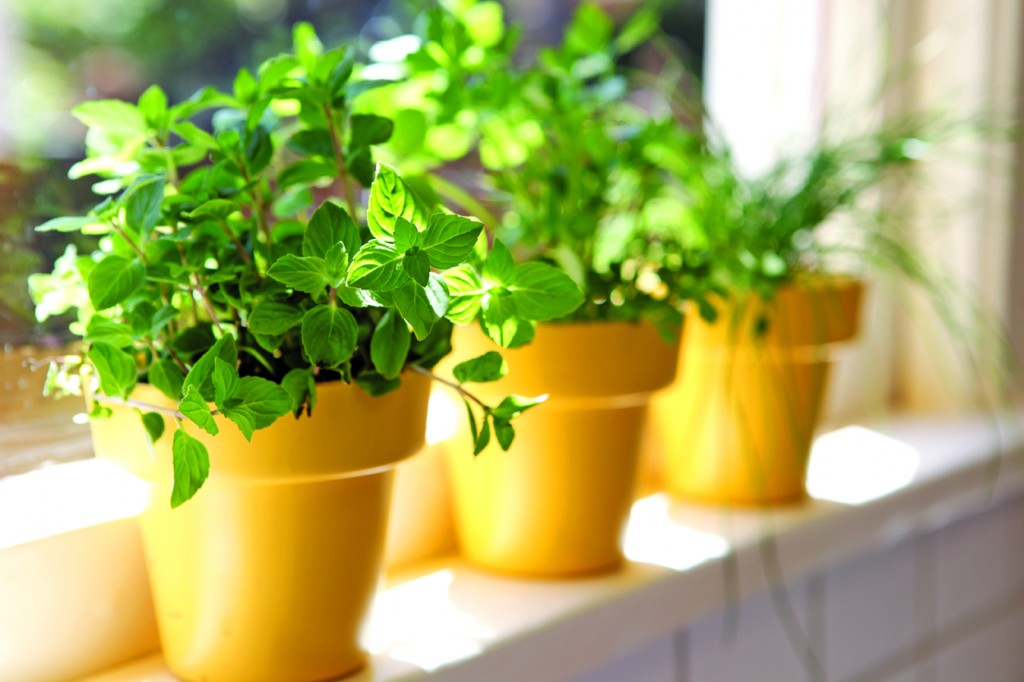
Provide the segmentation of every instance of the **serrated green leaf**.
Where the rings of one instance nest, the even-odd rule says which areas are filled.
[[[298,22],[293,28],[293,51],[299,63],[310,76],[315,70],[318,57],[323,53],[323,46],[311,24],[307,22]]]
[[[104,342],[121,349],[126,348],[132,345],[133,337],[132,329],[127,325],[115,322],[100,315],[92,315],[86,328],[84,340],[88,342]]]
[[[403,270],[413,279],[413,281],[421,286],[425,286],[428,284],[430,272],[430,261],[426,253],[414,247],[414,248],[405,253],[402,259]]]
[[[248,327],[253,333],[274,336],[283,334],[301,322],[304,311],[292,305],[270,301],[264,301],[254,307],[248,319]]]
[[[178,405],[178,410],[187,418],[211,435],[217,435],[219,429],[213,417],[210,406],[203,398],[196,387],[192,385],[185,388],[184,396]]]
[[[348,360],[355,351],[358,334],[358,326],[352,314],[346,309],[328,305],[319,305],[306,313],[302,321],[301,332],[302,344],[306,355],[312,365],[333,368]]]
[[[98,374],[101,390],[106,396],[126,398],[133,389],[136,383],[136,365],[133,357],[127,353],[108,343],[96,342],[91,345],[88,355]]]
[[[288,391],[272,381],[258,377],[244,377],[238,382],[236,391],[228,406],[223,409],[224,416],[236,424],[247,440],[251,440],[254,431],[270,426],[280,417],[290,412],[293,404],[292,396]]]
[[[363,290],[342,285],[337,288],[338,298],[346,305],[353,308],[376,307],[381,307],[381,303],[375,299],[369,291]]]
[[[467,418],[469,423],[472,440],[476,443],[479,433],[476,418],[471,405],[468,399],[462,398],[467,412]]]
[[[497,381],[506,375],[508,370],[507,362],[498,351],[488,351],[482,355],[460,363],[453,368],[453,375],[460,384],[469,382],[480,383]]]
[[[403,255],[412,248],[422,245],[422,235],[413,224],[404,218],[398,217],[395,222],[394,241],[396,250]]]
[[[182,396],[182,388],[184,381],[184,375],[181,370],[172,360],[164,359],[155,362],[149,367],[148,376],[148,381],[170,399],[177,402]]]
[[[269,275],[286,286],[303,292],[312,294],[322,292],[328,285],[328,279],[324,259],[318,257],[298,256],[291,254],[286,254],[274,263],[268,271]]]
[[[411,280],[394,292],[394,301],[399,313],[412,328],[417,338],[421,340],[426,338],[434,324],[446,313],[449,297],[446,287],[440,277],[431,272],[428,281],[428,285],[424,287]]]
[[[393,310],[388,310],[382,317],[375,330],[371,339],[371,359],[375,368],[379,374],[388,379],[392,379],[398,376],[405,364],[411,344],[411,335],[404,319]]]
[[[546,321],[563,317],[574,311],[583,301],[583,293],[570,277],[555,267],[540,262],[528,262],[516,266],[513,285],[509,287],[518,315],[529,320]]]
[[[137,261],[114,255],[109,255],[97,264],[90,273],[87,282],[89,296],[94,308],[98,311],[107,309],[122,302],[134,293],[142,286],[145,275],[145,270],[142,264]]]
[[[140,417],[149,437],[151,443],[156,443],[164,433],[165,427],[164,417],[160,414],[155,412],[149,412],[147,413],[140,413]]]
[[[259,89],[257,81],[250,71],[243,66],[238,72],[233,83],[233,95],[242,105],[251,103],[256,97]]]
[[[348,285],[352,287],[377,291],[389,291],[397,288],[409,281],[409,277],[403,270],[400,255],[392,244],[374,239],[363,245],[352,260],[348,274]]]
[[[511,253],[505,244],[499,240],[495,240],[490,252],[485,260],[482,274],[484,283],[490,285],[508,287],[514,283],[515,275],[515,265]]]
[[[347,253],[351,255],[357,252],[362,245],[358,228],[345,209],[332,201],[325,201],[314,213],[310,220],[303,238],[302,251],[304,256],[326,257],[327,252],[335,245],[339,243],[344,243]]]
[[[394,233],[396,218],[401,217],[416,225],[424,225],[427,220],[426,211],[412,190],[391,167],[379,163],[376,176],[371,187],[367,218],[368,225],[373,236],[379,239],[391,238]]]
[[[330,248],[327,253],[325,259],[325,265],[328,283],[331,288],[340,286],[347,276],[348,260],[348,254],[344,243],[339,242]]]
[[[202,443],[179,428],[175,433],[172,446],[174,478],[171,499],[171,507],[175,508],[192,498],[202,486],[208,476],[210,464],[208,451]]]
[[[478,238],[484,228],[482,223],[462,217],[438,212],[432,215],[426,228],[422,235],[422,247],[429,257],[432,265],[436,268],[446,270],[463,264],[471,255]]]
[[[215,361],[214,371],[212,379],[214,387],[214,400],[219,409],[223,409],[227,402],[234,397],[239,385],[239,377],[237,369],[231,365],[216,357]]]
[[[212,401],[214,397],[214,389],[212,378],[215,366],[215,360],[219,358],[231,365],[237,365],[237,350],[234,338],[231,334],[225,334],[193,364],[183,384],[183,390],[186,396],[190,387],[195,387],[204,401]]]
[[[447,270],[441,275],[449,290],[450,296],[449,306],[446,315],[448,319],[458,324],[469,324],[475,320],[481,308],[483,297],[487,292],[477,271],[471,265],[466,264]]]

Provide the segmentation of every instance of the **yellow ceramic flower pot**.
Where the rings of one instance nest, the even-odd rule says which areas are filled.
[[[640,443],[652,393],[670,383],[675,371],[678,344],[667,344],[652,326],[623,323],[540,324],[534,342],[522,348],[503,352],[509,363],[509,376],[494,384],[473,385],[473,390],[492,403],[508,393],[531,396],[547,393],[550,399],[515,420],[516,439],[506,454],[495,443],[474,459],[465,432],[453,440],[448,459],[452,480],[457,529],[463,553],[476,564],[500,572],[545,576],[583,574],[611,569],[622,563],[620,540],[633,497]],[[493,344],[477,329],[456,329],[454,358],[467,359],[493,349]]]
[[[765,505],[800,501],[806,496],[805,479],[811,443],[818,420],[830,365],[831,347],[856,336],[862,283],[846,278],[816,278],[781,289],[771,303],[754,297],[720,305],[718,322],[710,325],[693,314],[687,323],[677,385],[656,400],[655,437],[662,440],[667,453],[666,481],[669,491],[679,497],[701,502],[746,505]],[[758,323],[761,319],[769,321],[767,328],[759,332]]]
[[[168,431],[152,448],[133,410],[118,408],[112,418],[93,423],[96,453],[119,462],[151,483],[151,501],[140,518],[164,655],[169,668],[183,679],[199,682],[315,681],[334,678],[363,667],[367,655],[361,645],[361,630],[373,600],[382,561],[393,465],[422,447],[430,380],[418,375],[405,375],[400,391],[373,399],[357,387],[339,382],[318,385],[318,403],[311,417],[284,417],[246,442],[233,424],[217,416],[220,434],[213,438],[196,428],[185,427],[209,448],[211,476],[193,499],[176,509],[170,509],[172,420],[167,419]],[[150,386],[139,386],[132,398],[160,404],[168,403]]]

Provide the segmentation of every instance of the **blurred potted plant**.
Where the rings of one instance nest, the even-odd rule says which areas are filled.
[[[820,142],[807,153],[781,161],[766,175],[749,179],[738,172],[727,149],[680,127],[665,132],[653,153],[678,182],[669,188],[679,229],[690,235],[691,246],[708,254],[717,316],[695,321],[686,329],[678,383],[659,403],[657,436],[668,454],[666,477],[670,492],[688,499],[717,503],[755,505],[795,502],[806,498],[804,479],[835,345],[852,340],[858,333],[864,269],[873,267],[896,274],[941,299],[945,291],[940,278],[894,226],[895,215],[880,208],[872,209],[863,202],[868,193],[908,173],[915,159],[926,151],[938,128],[923,121],[908,121],[838,143]],[[844,217],[842,240],[822,239],[823,227]]]
[[[469,320],[448,284],[451,271],[464,272],[483,228],[479,222],[441,211],[431,213],[390,167],[373,165],[372,148],[392,135],[392,122],[381,116],[352,114],[349,103],[375,83],[353,78],[354,58],[347,48],[324,50],[309,24],[294,28],[294,53],[271,58],[254,73],[240,69],[230,94],[208,88],[172,107],[161,90],[151,86],[135,104],[113,100],[84,102],[73,113],[89,126],[87,158],[72,169],[72,175],[100,175],[96,190],[107,195],[86,217],[58,217],[37,228],[103,234],[99,251],[62,260],[52,275],[37,276],[34,288],[77,308],[83,351],[65,363],[65,376],[79,378],[91,401],[95,449],[150,481],[153,495],[141,521],[165,657],[172,671],[189,680],[321,680],[354,671],[366,660],[358,637],[378,580],[393,465],[422,446],[431,368],[450,352],[451,319]],[[541,266],[546,275],[529,293],[538,307],[573,304],[572,283],[553,267]],[[538,401],[512,397],[491,405],[452,382],[512,434],[511,420]],[[492,351],[461,366],[475,381],[498,354]],[[359,185],[370,188],[365,228],[359,227]],[[211,133],[196,125],[197,115],[214,108]],[[510,319],[523,324],[531,317],[525,307]],[[339,190],[344,206],[327,197]]]
[[[649,220],[645,202],[663,182],[646,149],[659,128],[625,101],[628,84],[616,65],[617,58],[641,41],[654,24],[643,14],[616,34],[611,20],[593,3],[580,5],[560,47],[541,51],[535,64],[524,69],[514,66],[515,28],[506,32],[497,3],[466,3],[448,12],[436,8],[430,15],[425,34],[399,64],[406,80],[392,86],[402,94],[391,99],[430,124],[418,145],[388,146],[398,165],[429,171],[424,181],[438,193],[474,212],[496,212],[495,233],[509,248],[496,245],[482,266],[482,278],[450,282],[456,301],[489,299],[491,307],[481,318],[480,328],[456,333],[456,355],[479,355],[489,338],[513,349],[506,353],[511,373],[493,389],[527,393],[539,387],[550,396],[544,410],[524,415],[508,456],[463,457],[454,448],[449,458],[459,537],[464,553],[477,564],[500,571],[536,575],[571,575],[612,569],[621,563],[620,537],[630,508],[649,398],[674,378],[682,302],[702,293],[703,275],[672,232]],[[584,294],[582,305],[567,318],[532,324],[513,320],[519,302],[504,293],[519,282],[532,280],[538,263],[552,263],[573,278]],[[467,151],[478,155],[483,198],[454,193],[436,167]],[[482,451],[493,431],[504,446],[508,438],[485,421],[469,434]],[[440,140],[464,141],[445,149]]]

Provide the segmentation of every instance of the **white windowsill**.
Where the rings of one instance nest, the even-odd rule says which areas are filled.
[[[871,425],[874,431],[854,428],[820,441],[812,464],[811,489],[820,498],[801,506],[767,512],[726,510],[672,503],[658,495],[642,499],[635,506],[625,545],[631,561],[617,574],[574,580],[530,580],[501,578],[475,570],[456,557],[429,560],[390,578],[377,603],[371,667],[348,679],[357,682],[564,679],[593,670],[725,606],[727,600],[755,594],[772,582],[762,569],[762,539],[774,537],[787,582],[951,523],[998,501],[1024,495],[1024,470],[1017,458],[1003,457],[996,486],[990,485],[997,440],[990,420],[963,418],[906,418]],[[99,462],[75,463],[74,481],[38,508],[51,510],[35,530],[44,534],[70,529],[69,520],[84,525],[131,516],[140,502],[131,494],[132,482]],[[152,656],[88,678],[88,682],[172,682],[159,656]],[[12,494],[17,485],[27,486],[27,476],[0,481],[0,518],[9,518],[14,505],[29,503],[31,496]],[[725,589],[723,563],[734,559],[739,583]],[[7,524],[0,524],[0,549],[20,541]],[[123,500],[98,509],[96,499]],[[93,477],[91,486],[81,486],[83,472]],[[83,509],[92,509],[92,519],[82,519]],[[129,495],[111,495],[114,488],[123,488]]]

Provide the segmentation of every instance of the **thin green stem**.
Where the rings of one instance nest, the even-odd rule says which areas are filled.
[[[412,370],[425,376],[454,390],[462,396],[474,402],[486,411],[491,409],[489,406],[476,396],[468,391],[458,383],[439,376],[427,369],[415,364],[411,364],[407,366]]]
[[[339,180],[341,184],[345,202],[352,218],[356,220],[356,202],[349,175],[346,168],[340,136],[334,116],[329,104],[325,103],[323,107],[323,113],[326,120],[339,175]]]

